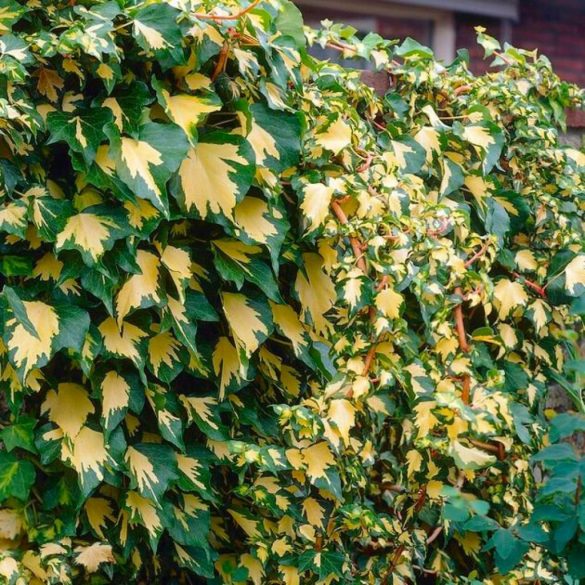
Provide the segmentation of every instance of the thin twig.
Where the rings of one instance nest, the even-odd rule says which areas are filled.
[[[469,259],[465,262],[465,268],[468,268],[473,265],[474,262],[483,256],[486,252],[489,246],[489,241],[484,243],[483,247],[475,254]]]
[[[460,350],[468,354],[471,348],[467,340],[463,314],[462,302],[455,307],[454,312],[456,328]],[[469,374],[465,374],[463,377],[461,398],[464,404],[470,404],[470,392],[471,382]],[[461,287],[456,287],[455,292],[458,295],[463,298],[464,296]]]
[[[373,364],[374,359],[377,347],[377,346],[374,342],[370,348],[366,356],[364,367],[362,374],[362,376],[367,377]]]
[[[220,74],[224,71],[226,66],[229,50],[229,44],[226,40],[223,45],[218,57],[216,65],[211,77],[211,81],[215,81]]]
[[[365,171],[368,170],[371,165],[372,162],[374,157],[371,153],[367,153],[367,157],[363,163],[357,168],[357,172],[360,173]]]
[[[388,283],[389,279],[389,275],[384,275],[380,280],[380,281],[376,286],[376,291],[380,291],[386,287]]]
[[[362,246],[358,238],[350,235],[349,239],[356,258],[356,264],[361,269],[364,274],[367,274],[367,266],[363,254]],[[332,201],[331,206],[334,213],[343,225],[347,225],[349,222],[345,213],[337,201]]]
[[[339,41],[328,41],[326,47],[334,49],[340,51],[346,51],[357,52],[356,48],[350,45],[348,45]]]
[[[525,285],[533,290],[538,294],[544,298],[547,296],[545,288],[527,279],[520,274],[516,272],[512,272],[512,275],[517,279],[521,279]]]
[[[440,526],[435,528],[435,530],[431,533],[427,539],[427,546],[431,544],[432,542],[438,538],[441,533],[444,527]]]
[[[473,445],[483,450],[491,452],[495,454],[501,461],[503,458],[503,448],[502,450],[503,445],[499,442],[497,445],[480,441],[475,439],[469,438],[469,442]]]
[[[377,128],[382,131],[386,131],[387,130],[386,126],[380,123],[375,120],[372,120],[372,124]]]
[[[466,334],[463,316],[462,305],[460,302],[455,308],[454,312],[455,316],[456,328],[457,331],[460,349],[465,353],[468,353],[471,349],[466,337]],[[455,292],[458,295],[462,298],[464,297],[461,287],[456,287]]]
[[[463,93],[466,93],[472,89],[472,85],[466,84],[455,88],[454,93],[455,95],[459,95]]]

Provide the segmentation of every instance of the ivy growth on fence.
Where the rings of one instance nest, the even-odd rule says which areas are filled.
[[[558,80],[545,57],[500,45],[480,29],[479,40],[495,67],[479,78],[470,73],[464,52],[448,67],[435,61],[430,50],[409,39],[399,45],[371,34],[359,42],[351,29],[328,23],[319,31],[304,29],[299,11],[288,0],[256,0],[250,3],[206,1],[3,0],[0,10],[0,381],[5,403],[0,434],[0,575],[9,585],[89,583],[357,583],[555,583],[568,569],[557,554],[568,548],[569,569],[575,577],[585,576],[579,520],[568,533],[556,510],[567,509],[562,484],[580,516],[580,458],[560,439],[583,427],[582,419],[552,419],[542,406],[550,383],[561,384],[583,413],[574,345],[585,304],[584,193],[585,154],[558,142],[566,108],[582,106],[582,91]],[[315,43],[367,60],[392,79],[389,92],[381,97],[360,81],[360,73],[313,59],[307,50]],[[557,455],[574,463],[559,489]],[[537,493],[539,464],[545,466],[549,485]]]

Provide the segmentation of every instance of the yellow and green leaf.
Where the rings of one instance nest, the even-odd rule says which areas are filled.
[[[189,150],[179,169],[178,180],[175,184],[176,196],[183,208],[189,213],[195,213],[202,218],[220,215],[232,220],[235,206],[249,190],[255,172],[253,152],[249,144],[240,137],[219,132],[214,132],[205,135],[197,144]]]

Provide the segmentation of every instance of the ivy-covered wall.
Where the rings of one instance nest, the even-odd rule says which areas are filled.
[[[289,0],[219,1],[4,0],[0,11],[0,385],[7,407],[0,422],[0,575],[9,585],[136,583],[247,583],[408,585],[425,581],[461,585],[557,581],[568,575],[585,578],[581,490],[584,461],[563,439],[585,427],[583,416],[553,416],[544,407],[551,381],[560,384],[584,413],[577,342],[585,303],[584,194],[585,153],[560,143],[565,109],[584,105],[582,91],[559,80],[546,59],[509,47],[478,31],[479,42],[496,67],[477,78],[462,57],[446,68],[416,41],[392,42],[373,34],[358,40],[350,28],[330,24],[319,30],[305,29],[299,12]],[[390,89],[379,95],[361,81],[360,72],[310,57],[314,44],[365,60],[391,77]]]

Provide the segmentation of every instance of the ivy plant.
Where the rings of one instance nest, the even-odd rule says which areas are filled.
[[[484,76],[472,75],[465,51],[449,66],[436,61],[431,50],[409,39],[400,44],[371,34],[358,41],[353,29],[325,22],[320,30],[305,29],[298,9],[288,0],[225,1],[221,0],[3,0],[0,10],[0,384],[2,391],[0,472],[0,576],[7,584],[150,583],[270,584],[551,583],[583,576],[582,459],[562,438],[584,427],[544,410],[549,387],[560,384],[583,414],[576,339],[585,309],[585,153],[560,142],[566,108],[583,106],[583,92],[557,78],[545,56],[499,44],[480,29],[477,34],[493,66]],[[391,82],[383,97],[362,82],[360,72],[311,57],[314,45],[336,49],[346,58],[366,60]]]

